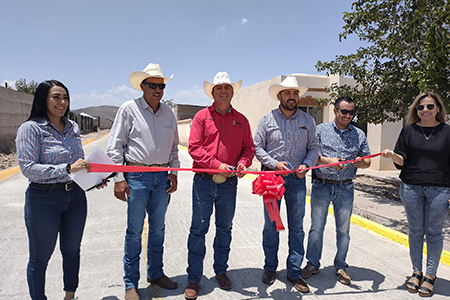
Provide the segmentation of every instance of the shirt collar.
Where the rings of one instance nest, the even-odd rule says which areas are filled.
[[[335,131],[340,132],[344,132],[353,130],[352,129],[353,125],[352,125],[349,123],[347,127],[343,130],[339,129],[336,124],[334,119],[332,122],[332,126],[334,127]]]
[[[221,115],[221,113],[216,109],[214,104],[212,104],[212,105],[208,107],[208,108],[210,112],[214,111],[219,114]],[[234,110],[234,109],[230,103],[230,108],[228,109],[227,114],[233,112]]]
[[[283,114],[280,108],[280,105],[279,105],[276,110],[282,118],[286,119],[287,120],[286,116]],[[300,109],[297,108],[296,112],[288,119],[293,119],[297,118],[297,117],[299,114]]]
[[[65,126],[63,132],[63,134],[67,132],[66,131],[70,129],[73,125],[69,120],[67,117],[63,116],[61,118],[63,119]],[[51,126],[55,129],[57,130],[55,126],[48,120],[44,118],[43,118],[39,120],[39,124],[40,123],[47,126]]]
[[[147,110],[154,114],[158,113],[158,112],[163,110],[163,106],[160,101],[160,103],[159,106],[156,112],[154,113],[152,108],[150,107],[146,101],[143,96],[139,98],[139,103],[141,107],[143,110]]]

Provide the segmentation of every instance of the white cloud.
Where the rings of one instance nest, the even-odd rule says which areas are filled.
[[[123,85],[118,87],[112,88],[101,94],[95,91],[89,94],[77,94],[71,95],[71,109],[85,108],[85,107],[105,105],[119,106],[123,103],[128,100],[137,98],[141,96],[142,92],[133,89],[133,88]]]
[[[168,99],[173,99],[174,102],[178,104],[186,104],[197,105],[208,106],[210,103],[210,98],[206,96],[206,95],[203,89],[194,89],[196,90],[184,91],[178,91],[173,94],[169,95],[163,98]]]
[[[117,95],[120,95],[126,98],[126,99],[130,99],[139,97],[142,93],[141,91],[138,91],[133,88],[123,85],[118,87],[107,90],[106,93]]]
[[[112,88],[102,93],[97,91],[93,91],[88,94],[71,94],[71,109],[76,109],[88,107],[105,105],[118,106],[131,99],[139,98],[143,93],[127,86],[121,84],[121,86]],[[171,99],[178,104],[187,104],[208,106],[211,100],[207,97],[202,88],[194,87],[193,90],[174,91],[173,89],[167,90],[164,95],[163,99]]]
[[[222,26],[217,28],[219,29],[218,30],[221,32],[222,32],[226,31],[226,27]]]
[[[248,21],[248,19],[244,18],[242,18],[241,21],[241,25],[243,25],[247,23]]]

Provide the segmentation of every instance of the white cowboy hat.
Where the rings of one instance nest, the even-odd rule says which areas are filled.
[[[279,84],[273,85],[269,87],[268,91],[271,98],[278,100],[277,96],[280,91],[288,89],[295,89],[299,91],[299,96],[300,96],[307,92],[308,88],[309,87],[299,87],[296,77],[292,76],[288,76]]]
[[[149,63],[143,71],[135,71],[131,73],[129,77],[129,81],[133,88],[140,91],[142,90],[140,87],[141,82],[148,77],[163,78],[165,83],[172,79],[174,75],[173,74],[168,78],[164,77],[162,73],[161,68],[159,64]]]
[[[213,98],[212,93],[212,89],[217,85],[224,84],[228,84],[232,86],[234,94],[236,94],[240,88],[242,84],[242,80],[237,81],[236,83],[232,83],[229,75],[225,72],[218,72],[215,76],[213,80],[213,83],[209,83],[208,81],[204,81],[203,84],[204,90],[207,96],[211,98],[212,99]]]

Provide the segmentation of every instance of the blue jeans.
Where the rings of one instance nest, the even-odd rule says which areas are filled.
[[[27,268],[27,278],[31,299],[36,300],[43,300],[48,298],[45,295],[45,275],[48,262],[54,250],[59,233],[60,248],[63,262],[63,273],[64,291],[71,292],[75,292],[78,286],[79,279],[80,253],[80,246],[84,230],[87,212],[87,205],[85,192],[81,188],[77,187],[70,191],[40,188],[30,185],[26,191],[26,197],[24,210],[25,222],[28,234],[29,242],[29,260]]]
[[[215,206],[215,220],[216,232],[213,245],[214,253],[214,261],[213,268],[216,275],[226,273],[228,266],[227,262],[229,257],[231,238],[232,240],[232,223],[235,213],[237,187],[238,181],[237,177],[233,177],[221,184],[216,184],[212,180],[204,178],[195,173],[193,180],[192,201],[192,217],[190,231],[188,239],[188,266],[187,270],[188,276],[188,282],[200,283],[203,272],[203,263],[206,251],[205,240],[205,236],[208,231],[210,222],[210,218]]]
[[[126,179],[129,186],[130,196],[127,201],[128,206],[127,215],[127,228],[125,240],[124,255],[124,268],[125,274],[124,279],[125,285],[125,289],[138,288],[138,282],[140,277],[139,268],[140,255],[142,248],[141,239],[146,213],[148,214],[148,223],[149,227],[148,234],[147,259],[147,278],[151,279],[155,279],[163,275],[163,247],[165,232],[165,214],[167,210],[169,199],[169,194],[165,191],[170,187],[170,182],[167,176],[168,172],[131,172],[126,174]]]
[[[301,266],[304,255],[304,239],[303,220],[305,213],[305,203],[306,191],[305,178],[298,178],[295,174],[284,177],[285,183],[284,185],[286,189],[284,197],[286,203],[288,228],[289,232],[288,239],[289,252],[286,263],[287,267],[287,275],[292,279],[297,279],[301,278],[302,272]],[[267,210],[264,205],[264,216],[265,222],[263,232],[263,248],[265,256],[265,261],[264,270],[272,271],[276,271],[278,264],[278,258],[277,254],[279,247],[279,232],[277,231],[275,222],[271,222]],[[277,200],[279,210],[281,205],[281,200]]]
[[[409,231],[409,238],[410,256],[414,271],[422,271],[422,263],[424,236],[426,236],[427,246],[427,261],[426,274],[435,276],[437,271],[443,247],[443,238],[442,234],[443,226],[447,214],[448,204],[450,197],[450,188],[446,187],[425,186],[411,185],[402,182],[400,186],[400,194],[407,216]]]
[[[354,191],[353,182],[347,182],[340,185],[331,185],[314,179],[311,194],[311,226],[308,237],[308,243],[306,257],[310,264],[319,270],[323,244],[323,234],[327,219],[329,205],[331,201],[333,204],[336,232],[336,240],[337,252],[334,261],[334,266],[336,270],[343,268],[347,268],[346,257],[348,252],[350,239],[349,230],[350,232],[350,222],[354,199]]]

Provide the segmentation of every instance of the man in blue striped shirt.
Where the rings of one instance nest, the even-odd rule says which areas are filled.
[[[356,176],[357,168],[366,168],[370,166],[370,158],[358,159],[371,154],[366,137],[363,131],[350,124],[356,112],[354,101],[349,97],[341,97],[335,101],[335,120],[317,126],[317,131],[320,153],[318,164],[330,164],[342,161],[357,159],[357,161],[344,165],[340,164],[329,167],[318,168],[313,171],[313,182],[311,194],[311,228],[309,232],[306,257],[308,262],[303,272],[303,278],[307,278],[314,274],[319,273],[320,262],[323,244],[323,234],[330,202],[333,203],[334,214],[336,225],[337,251],[334,261],[335,272],[338,280],[343,284],[347,285],[352,282],[347,270],[346,258],[350,242],[349,231],[354,197],[353,180]]]
[[[302,270],[301,266],[304,254],[304,248],[303,243],[304,239],[303,220],[305,212],[306,185],[305,180],[306,171],[303,170],[316,164],[318,157],[318,149],[316,133],[316,126],[313,118],[298,108],[299,97],[306,92],[307,88],[299,87],[297,79],[292,76],[287,76],[280,84],[269,86],[269,95],[280,103],[279,107],[263,115],[259,122],[254,139],[256,156],[263,166],[263,170],[274,170],[281,171],[288,170],[292,167],[298,170],[284,177],[286,190],[284,196],[286,203],[289,234],[289,255],[287,261],[287,279],[293,283],[295,288],[301,292],[309,292],[309,288],[302,278]],[[265,261],[262,281],[267,284],[274,283],[278,260],[279,234],[276,229],[275,221],[271,223],[269,213],[265,210],[265,223],[263,231],[263,247],[265,255]],[[278,200],[276,205],[280,206],[282,200]]]

